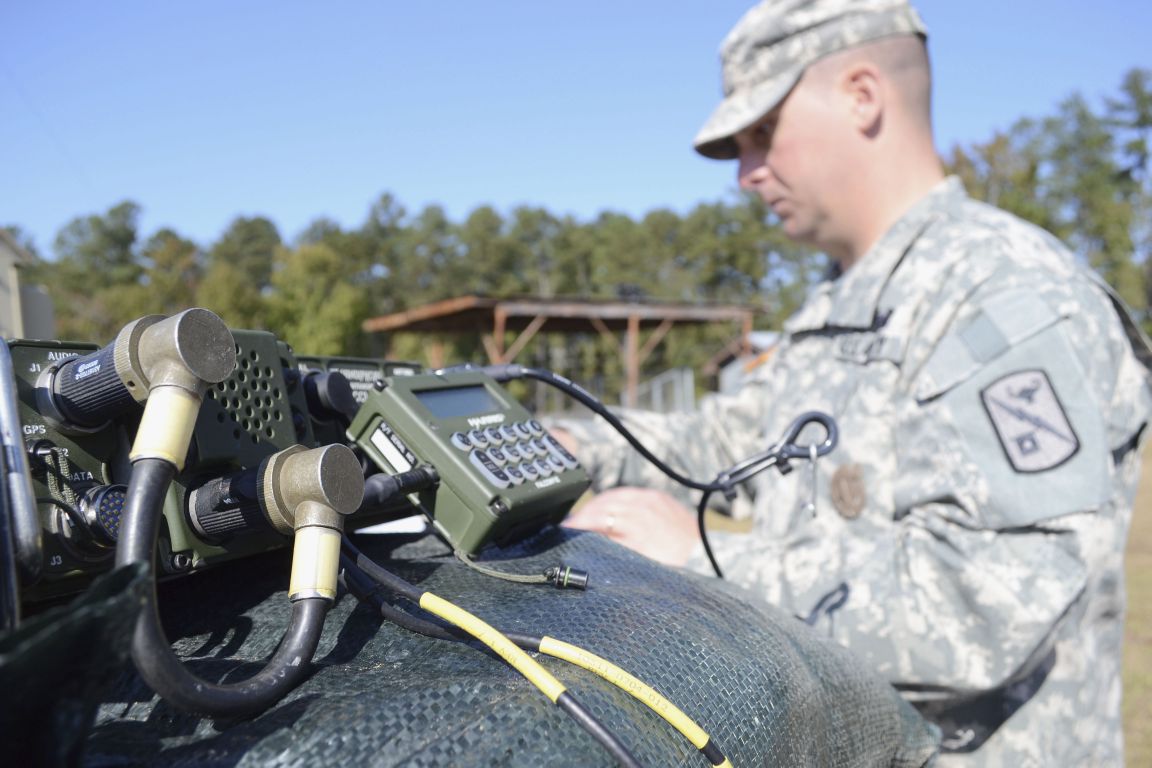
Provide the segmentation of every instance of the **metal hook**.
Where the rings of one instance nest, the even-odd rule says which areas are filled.
[[[816,411],[803,413],[793,421],[781,442],[777,454],[780,460],[785,461],[792,459],[813,459],[812,449],[814,448],[816,456],[825,456],[834,449],[838,441],[838,428],[836,422],[830,415]],[[825,440],[819,444],[801,445],[795,442],[803,430],[811,423],[818,423],[825,431]]]

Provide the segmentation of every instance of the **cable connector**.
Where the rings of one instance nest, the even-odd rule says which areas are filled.
[[[439,474],[432,465],[419,465],[413,469],[393,475],[380,473],[369,476],[366,480],[364,494],[360,509],[366,511],[374,510],[382,508],[395,498],[435,487],[440,481]]]
[[[544,577],[558,589],[571,589],[586,590],[589,582],[589,575],[587,571],[573,568],[569,566],[551,566],[544,571]]]
[[[465,363],[438,369],[435,372],[439,374],[461,372],[478,371],[492,378],[498,382],[503,383],[510,380],[523,378],[527,375],[524,366],[512,363],[506,364],[499,364],[479,365],[472,363]]]
[[[730,475],[728,472],[724,472],[717,476],[715,483],[719,486],[722,493],[726,501],[730,503],[737,499],[738,493]]]

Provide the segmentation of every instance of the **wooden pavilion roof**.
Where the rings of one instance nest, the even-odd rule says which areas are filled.
[[[361,325],[365,332],[481,333],[486,352],[493,363],[511,363],[537,332],[580,333],[595,332],[618,343],[617,333],[624,332],[625,338],[621,346],[628,373],[626,396],[634,401],[641,365],[675,324],[738,323],[745,347],[756,309],[747,306],[695,304],[641,300],[605,300],[562,298],[517,297],[499,299],[473,295],[465,295],[412,308],[405,311],[367,319]],[[507,333],[517,333],[511,345],[505,345]],[[641,331],[647,331],[647,337],[641,342]]]

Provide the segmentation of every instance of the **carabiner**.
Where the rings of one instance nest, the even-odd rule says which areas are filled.
[[[823,442],[815,445],[817,457],[826,455],[834,449],[838,441],[838,428],[834,419],[828,414],[817,411],[811,411],[802,414],[794,420],[778,446],[777,456],[779,461],[784,462],[793,459],[811,459],[812,455],[811,450],[814,445],[802,445],[795,443],[801,433],[810,423],[817,423],[825,430],[825,438]]]

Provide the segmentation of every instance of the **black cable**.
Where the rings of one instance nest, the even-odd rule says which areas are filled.
[[[838,441],[838,431],[835,421],[828,415],[814,411],[803,413],[794,420],[783,438],[763,452],[743,460],[717,475],[717,479],[709,483],[701,483],[682,476],[655,456],[602,403],[576,383],[551,371],[512,364],[481,366],[483,371],[498,381],[524,377],[535,379],[558,389],[580,402],[607,421],[639,453],[668,477],[682,485],[703,492],[697,508],[697,522],[699,534],[706,554],[717,577],[724,578],[707,536],[705,520],[707,502],[713,492],[720,491],[730,500],[735,496],[733,488],[772,466],[777,466],[783,474],[791,470],[789,460],[808,458],[812,460],[831,451]],[[818,422],[825,429],[825,440],[821,445],[800,446],[795,443],[800,433],[810,422]]]
[[[719,491],[729,495],[733,487],[772,466],[779,465],[782,472],[789,471],[789,460],[809,458],[811,446],[801,446],[794,443],[801,431],[811,422],[820,423],[826,434],[824,442],[815,447],[817,456],[824,456],[834,448],[838,440],[838,430],[834,420],[828,415],[815,411],[803,413],[793,421],[783,439],[763,452],[742,461],[717,475],[717,479],[708,484],[696,481],[679,474],[649,451],[612,412],[597,399],[573,381],[551,371],[527,367],[516,364],[482,366],[477,368],[498,381],[527,377],[540,381],[556,388],[572,397],[606,420],[639,453],[668,477],[685,487],[707,492]]]
[[[384,619],[406,630],[428,637],[441,640],[470,642],[475,639],[466,632],[452,625],[443,625],[417,617],[385,601],[379,594],[384,585],[379,585],[365,573],[346,555],[341,554],[342,571],[341,578],[348,591],[359,600],[376,609]],[[500,630],[510,640],[523,649],[538,652],[542,641],[542,637],[519,632]]]
[[[132,643],[132,656],[141,677],[164,699],[184,710],[213,717],[234,718],[256,714],[272,705],[300,683],[308,675],[330,603],[322,598],[306,598],[293,602],[290,625],[276,652],[263,669],[251,678],[231,684],[215,684],[202,680],[190,672],[172,650],[160,624],[154,578],[137,621]],[[147,561],[155,574],[154,554],[164,498],[176,470],[171,464],[159,459],[141,459],[134,463],[126,497],[116,555],[116,566]]]
[[[614,734],[610,731],[573,697],[570,692],[565,691],[556,699],[556,704],[603,746],[607,749],[620,765],[629,768],[640,768],[640,764]]]
[[[697,522],[699,535],[707,556],[717,577],[723,579],[724,575],[713,552],[708,539],[706,529],[706,517],[707,503],[711,495],[710,491],[703,492],[699,503],[697,507]]]
[[[418,604],[423,591],[381,567],[357,549],[351,542],[347,542],[348,553],[342,553],[341,562],[344,568],[345,584],[358,599],[368,602],[380,612],[383,617],[410,631],[437,639],[466,641],[476,639],[461,629],[442,626],[413,616],[385,602],[366,581],[370,580],[397,594]],[[556,704],[594,738],[625,768],[639,768],[640,764],[622,742],[566,690],[556,699]],[[517,633],[502,633],[516,645],[527,650],[538,651],[543,638]]]
[[[435,468],[430,465],[420,465],[410,470],[396,474],[376,473],[366,478],[363,500],[359,512],[369,512],[384,509],[397,497],[424,490],[436,486],[441,480]]]
[[[499,366],[487,366],[483,369],[497,379],[518,377],[517,375],[537,380],[561,390],[592,410],[604,419],[634,448],[646,459],[667,476],[683,486],[702,491],[727,491],[731,484],[722,482],[702,483],[682,475],[663,462],[644,446],[619,419],[597,399],[577,384],[568,379],[550,371],[522,366],[508,365],[502,367],[509,370],[492,372]]]
[[[423,590],[386,570],[361,552],[350,540],[347,536],[343,536],[341,542],[342,550],[355,564],[361,570],[380,585],[418,605],[424,590]]]
[[[388,621],[409,631],[435,639],[454,641],[466,641],[472,638],[467,633],[454,627],[442,625],[413,615],[385,601],[379,593],[383,586],[370,577],[347,555],[342,553],[340,558],[342,569],[341,578],[349,592],[360,601],[372,606]]]

